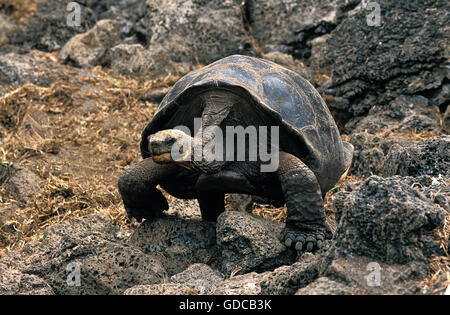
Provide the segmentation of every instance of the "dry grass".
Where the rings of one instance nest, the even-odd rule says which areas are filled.
[[[41,87],[29,84],[18,87],[9,87],[0,98],[0,147],[2,152],[2,165],[19,164],[35,172],[42,179],[43,187],[40,194],[26,206],[6,197],[4,185],[0,187],[0,212],[13,206],[15,210],[11,218],[0,226],[0,249],[12,250],[21,246],[45,227],[70,217],[99,212],[106,214],[116,223],[126,228],[129,223],[126,217],[116,186],[117,179],[124,168],[139,156],[139,145],[141,131],[152,117],[157,107],[142,100],[143,96],[154,88],[173,85],[180,77],[173,76],[151,81],[140,81],[118,76],[113,77],[99,68],[92,69],[92,72],[77,71],[65,67],[59,75],[60,79],[49,87]],[[48,53],[48,58],[52,59],[52,55]]]
[[[376,136],[382,138],[391,137],[391,136],[396,138],[403,139],[418,141],[442,135],[442,132],[420,131],[421,132],[414,131],[403,133],[395,132],[391,130],[386,130],[388,131],[383,131],[376,133]]]

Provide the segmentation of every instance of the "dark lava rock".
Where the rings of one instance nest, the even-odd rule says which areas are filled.
[[[290,295],[295,293],[300,288],[304,287],[318,277],[322,261],[319,256],[308,253],[304,253],[299,261],[291,265],[282,266],[276,269],[272,272],[268,272],[264,273],[260,286],[261,286],[261,294],[266,295]]]
[[[224,280],[223,275],[206,264],[197,263],[190,266],[182,272],[172,276],[170,279],[173,283],[183,284],[190,289],[198,294],[213,294],[221,285]]]
[[[145,77],[151,79],[163,77],[175,73],[174,63],[164,51],[158,51],[154,49],[150,50],[145,49],[142,45],[138,44],[128,45],[130,44],[120,44],[110,49],[111,61],[111,68],[114,73],[136,77],[139,76]]]
[[[162,284],[146,285],[140,285],[134,286],[124,291],[124,295],[188,295],[194,293],[191,289],[183,284],[175,283],[160,283]]]
[[[180,219],[176,217],[169,216],[165,216],[153,221],[146,221],[137,228],[129,239],[129,244],[137,247],[146,253],[154,255],[161,261],[167,270],[169,276],[182,272],[191,265],[195,263],[206,263],[210,258],[217,257],[216,246],[216,241],[215,224],[205,221]]]
[[[399,1],[379,0],[381,15],[380,26],[371,26],[367,21],[367,16],[370,12],[362,7],[353,14],[341,22],[333,31],[327,41],[328,60],[332,62],[332,81],[330,86],[333,94],[349,100],[347,110],[354,115],[364,115],[374,104],[385,105],[398,96],[404,94],[428,94],[440,89],[449,77],[449,59],[450,13],[448,0],[405,0]]]
[[[159,50],[176,62],[198,62],[206,64],[229,55],[246,52],[251,50],[250,42],[244,25],[240,7],[240,1],[230,0],[219,1],[211,0],[170,0],[146,1],[147,8],[145,17],[140,20],[138,28],[142,35],[146,39],[149,50]]]
[[[85,68],[100,65],[105,65],[110,63],[110,54],[109,50],[115,45],[117,38],[117,23],[113,20],[101,20],[91,29],[85,33],[76,35],[67,42],[61,50],[59,54],[59,59],[64,62],[69,62],[76,66]]]
[[[305,287],[298,290],[295,295],[343,295],[392,294],[396,295],[401,294],[420,294],[419,281],[424,279],[426,274],[419,264],[412,263],[408,265],[389,264],[373,261],[365,257],[352,257],[354,258],[338,259],[334,260],[322,274],[322,276]]]
[[[7,270],[0,273],[0,295],[53,295],[54,293],[53,289],[44,281],[37,276],[28,274],[24,274],[19,271],[15,270]]]
[[[128,236],[129,232],[123,231],[112,225],[109,219],[100,215],[90,215],[84,217],[69,219],[63,222],[52,225],[41,234],[39,239],[26,244],[22,250],[13,252],[0,260],[0,281],[7,269],[15,269],[25,275],[35,276],[41,279],[51,287],[55,294],[119,294],[133,285],[158,283],[167,278],[166,271],[158,259],[151,255],[145,254],[138,249],[124,244],[123,239]],[[17,277],[17,286],[21,287],[21,277]],[[7,285],[11,288],[10,277],[5,276],[7,280]]]
[[[437,205],[412,184],[416,179],[398,177],[384,178],[376,176],[372,176],[364,182],[353,192],[337,192],[333,204],[336,211],[338,226],[333,239],[333,244],[330,252],[334,259],[341,257],[363,256],[381,262],[391,264],[406,264],[412,262],[422,263],[424,270],[428,270],[428,260],[433,255],[443,255],[439,242],[433,235],[433,229],[443,227],[446,210]]]
[[[6,33],[9,43],[28,49],[37,49],[45,51],[52,51],[60,49],[75,35],[87,32],[90,29],[99,21],[103,19],[109,19],[117,21],[118,40],[122,43],[146,43],[145,39],[139,31],[137,25],[138,21],[144,17],[146,11],[145,0],[108,0],[104,1],[88,0],[80,0],[75,2],[80,6],[80,25],[68,24],[67,21],[72,21],[70,14],[74,13],[73,9],[68,11],[68,2],[57,0],[46,0],[39,3],[36,13],[21,24]]]
[[[9,42],[15,45],[21,46],[25,49],[36,49],[46,51],[53,51],[62,48],[65,43],[76,34],[83,33],[87,31],[95,25],[96,19],[96,15],[93,10],[85,6],[79,1],[80,9],[80,26],[69,26],[67,22],[68,16],[71,12],[67,11],[67,2],[56,0],[49,0],[47,1],[40,1],[35,14],[18,26],[16,30],[8,34]]]
[[[419,133],[423,131],[438,133],[442,131],[440,124],[440,113],[438,107],[426,98],[422,96],[415,95],[411,96],[402,95],[393,100],[386,106],[374,106],[365,117],[357,119],[346,124],[345,128],[348,133],[363,132],[374,133],[382,132],[386,134],[393,133]]]
[[[385,176],[399,175],[404,176],[435,175],[450,175],[450,136],[439,136],[430,138],[416,142],[410,142],[395,144],[391,146],[386,156],[381,173]]]
[[[338,23],[348,10],[356,6],[361,0],[344,1],[342,0],[323,0],[317,1],[309,0],[305,1],[271,0],[249,0],[247,3],[247,13],[254,37],[259,46],[266,52],[273,51],[279,51],[293,55],[297,58],[306,58],[310,57],[311,51],[311,41],[315,38],[328,33],[335,28]]]
[[[371,175],[394,176],[392,175],[413,176],[427,175],[440,176],[449,175],[450,163],[450,136],[441,136],[433,137],[418,141],[406,138],[390,137],[381,137],[364,132],[360,132],[350,135],[350,141],[354,146],[355,150],[350,173],[360,177],[366,177]]]
[[[30,83],[42,86],[49,86],[53,80],[54,74],[41,70],[45,68],[49,68],[49,62],[38,61],[30,56],[13,53],[9,53],[4,55],[0,56],[0,85],[9,85],[13,84],[22,85]]]
[[[336,281],[334,281],[326,277],[321,277],[316,280],[305,287],[298,290],[294,295],[354,295],[356,290],[346,285]]]
[[[274,268],[285,264],[289,264],[295,261],[295,253],[287,249],[280,241],[284,224],[264,219],[245,212],[231,211],[226,211],[219,216],[217,224],[217,242],[221,252],[222,268],[225,275],[228,275],[236,269],[243,273],[254,271],[260,272],[270,270]]]
[[[442,125],[444,130],[448,133],[450,133],[450,105],[446,110],[443,116],[442,121]]]
[[[13,165],[10,170],[10,174],[8,179],[5,184],[5,190],[8,197],[20,202],[24,204],[32,203],[39,194],[43,186],[41,178],[33,172],[25,168],[18,166]]]

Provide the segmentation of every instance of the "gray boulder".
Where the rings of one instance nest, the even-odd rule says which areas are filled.
[[[166,1],[158,0],[156,1],[146,1],[147,8],[145,17],[141,19],[138,28],[146,39],[149,50],[163,51],[175,62],[198,62],[206,64],[229,55],[250,51],[250,42],[243,23],[239,2],[232,0],[217,1],[211,0],[178,0]]]
[[[438,133],[442,131],[440,124],[440,116],[439,108],[437,107],[425,97],[416,95],[411,96],[403,95],[393,100],[386,106],[374,106],[366,116],[361,119],[355,119],[346,124],[346,130],[348,133],[363,132],[367,132],[372,134],[381,133],[388,135],[392,133],[404,134],[411,133],[419,133],[425,131],[434,133]]]
[[[319,256],[309,253],[305,253],[300,260],[291,265],[280,266],[272,271],[268,271],[261,273],[252,272],[241,275],[233,276],[225,280],[220,287],[216,290],[215,294],[240,295],[244,294],[255,295],[285,295],[294,294],[300,288],[304,287],[317,278],[321,265],[322,261]]]
[[[137,285],[130,288],[124,291],[123,295],[186,295],[196,293],[188,288],[186,285],[177,283],[160,283],[162,284],[144,285]]]
[[[158,259],[151,255],[145,254],[137,249],[124,244],[123,238],[130,234],[112,225],[109,219],[101,215],[91,215],[83,217],[70,219],[63,222],[52,225],[41,234],[39,239],[26,244],[22,250],[16,251],[0,259],[0,280],[7,269],[14,269],[25,275],[35,276],[41,279],[51,287],[55,294],[120,294],[126,289],[134,285],[160,283],[167,278],[166,271]],[[21,287],[20,277],[16,277],[16,286]],[[11,286],[9,279],[7,284],[0,284]]]
[[[249,0],[247,3],[247,13],[254,38],[258,44],[265,52],[274,51],[279,51],[293,55],[297,58],[308,58],[311,54],[311,41],[315,38],[328,33],[335,28],[346,12],[360,2],[359,0],[346,1],[336,0],[305,1],[269,0]]]
[[[169,279],[174,283],[183,284],[194,292],[198,294],[213,294],[220,286],[224,280],[223,275],[206,264],[197,263],[190,266],[185,270],[180,273],[174,275]]]
[[[47,51],[52,51],[61,49],[68,40],[77,34],[84,33],[93,27],[96,21],[95,12],[78,1],[81,7],[80,16],[80,26],[75,25],[71,26],[67,24],[68,14],[70,13],[67,9],[67,2],[56,0],[39,1],[37,9],[33,16],[26,20],[13,31],[8,34],[9,42],[12,44],[23,47],[25,49],[37,49]]]
[[[38,277],[34,275],[24,274],[19,271],[15,270],[7,270],[0,273],[0,295],[53,295],[54,293],[53,289],[44,281]]]
[[[354,145],[355,149],[353,160],[350,173],[360,177],[366,177],[372,175],[379,175],[387,177],[395,175],[410,176],[431,175],[429,176],[449,175],[450,159],[449,136],[438,136],[416,141],[412,139],[396,137],[395,134],[390,137],[383,137],[374,135],[364,132],[360,132],[350,135],[350,142]]]
[[[226,211],[219,216],[217,224],[217,241],[220,252],[221,250],[222,269],[226,276],[237,270],[241,273],[247,273],[253,271],[259,272],[269,270],[282,265],[292,263],[295,259],[295,253],[287,249],[280,241],[284,224],[261,218],[248,213],[235,211]]]
[[[391,264],[407,264],[411,262],[422,263],[424,270],[428,270],[428,260],[433,255],[442,255],[443,253],[438,240],[433,237],[433,230],[443,226],[447,211],[437,205],[413,184],[415,179],[398,177],[384,178],[376,176],[372,176],[364,182],[355,190],[351,192],[337,192],[333,203],[338,223],[332,246],[328,254],[335,258],[340,257],[362,256],[381,262]]]
[[[334,260],[323,273],[321,277],[302,288],[294,294],[299,295],[379,295],[383,294],[404,295],[421,294],[419,283],[426,275],[421,268],[421,266],[413,263],[408,265],[387,264],[371,260],[365,257],[352,257],[354,258],[338,259]]]
[[[408,176],[431,175],[437,176],[442,175],[450,176],[450,136],[439,136],[430,138],[416,142],[410,142],[394,144],[390,147],[383,164],[382,173],[383,176],[390,176],[395,175]]]
[[[344,284],[330,279],[326,277],[320,277],[315,281],[300,289],[294,295],[351,295],[355,294],[355,288],[350,287]]]
[[[43,187],[43,183],[41,179],[38,175],[31,171],[27,169],[17,165],[13,165],[9,171],[9,177],[5,184],[5,191],[8,197],[14,200],[18,201],[23,204],[31,204],[37,197],[40,193]]]
[[[76,66],[85,68],[100,65],[105,65],[110,63],[110,49],[115,45],[117,38],[117,23],[112,20],[101,20],[91,29],[85,33],[76,35],[67,42],[61,50],[59,54],[59,59],[64,62],[69,62]]]
[[[21,55],[14,53],[10,53],[0,56],[0,85],[9,85],[13,84],[22,85],[30,83],[42,86],[49,86],[53,80],[54,74],[47,71],[43,71],[41,70],[51,68],[50,64],[46,62],[38,61],[36,59],[26,55]],[[54,68],[58,68],[57,64]]]
[[[127,44],[121,44],[114,47],[110,50],[111,64],[111,68],[114,73],[136,77],[137,76],[147,77],[147,78],[152,79],[169,75],[175,73],[175,68],[173,63],[165,52],[153,50],[146,50],[142,45],[138,44],[129,45]]]
[[[217,257],[216,246],[216,241],[215,224],[206,221],[182,219],[172,216],[167,215],[153,221],[144,221],[133,233],[128,242],[131,245],[141,249],[143,252],[157,256],[167,270],[169,276],[182,272],[191,265],[195,263],[206,263],[210,258]]]
[[[425,93],[441,89],[449,75],[448,69],[449,51],[448,47],[449,37],[449,24],[450,12],[448,8],[448,1],[442,0],[414,1],[400,1],[378,0],[381,11],[379,27],[367,22],[368,16],[371,12],[361,5],[332,31],[327,42],[327,59],[331,61],[332,72],[331,93],[337,96],[348,100],[347,111],[353,115],[359,116],[367,113],[374,104],[385,105],[400,95],[409,95]]]
[[[69,15],[75,11],[68,11],[68,2],[57,0],[47,0],[39,2],[36,12],[29,18],[13,29],[8,31],[6,35],[9,39],[9,43],[28,49],[37,49],[45,51],[52,51],[60,49],[73,37],[78,34],[84,33],[93,27],[99,21],[105,19],[115,20],[117,24],[118,40],[122,43],[134,44],[138,43],[145,44],[146,40],[139,30],[138,23],[145,15],[145,1],[141,0],[107,0],[103,1],[89,0],[84,0],[76,1],[80,7],[80,26],[75,25]]]

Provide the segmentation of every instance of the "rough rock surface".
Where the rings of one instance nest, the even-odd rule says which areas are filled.
[[[307,253],[302,256],[301,260],[291,265],[282,266],[272,271],[268,271],[261,273],[252,272],[241,275],[233,275],[225,280],[222,275],[208,266],[203,264],[194,264],[184,271],[171,277],[170,282],[158,285],[144,285],[136,286],[125,292],[125,294],[204,294],[227,295],[279,295],[294,294],[298,288],[305,286],[317,277],[320,267],[320,257]]]
[[[264,271],[285,264],[291,263],[295,260],[294,253],[286,248],[280,241],[282,231],[285,225],[261,218],[248,213],[233,211],[226,211],[219,216],[217,226],[217,242],[221,252],[222,268],[225,275],[228,275],[238,267],[241,273],[252,271]]]
[[[175,69],[173,63],[165,53],[153,50],[151,51],[147,50],[140,44],[121,44],[114,47],[110,50],[111,62],[111,68],[115,73],[132,76],[140,76],[147,77],[150,79],[159,77],[163,77],[169,74],[175,73]]]
[[[403,294],[417,294],[421,293],[417,283],[426,275],[421,266],[413,263],[408,265],[398,265],[386,264],[368,259],[364,257],[351,257],[353,258],[339,259],[334,260],[325,271],[321,273],[322,276],[296,292],[295,295],[333,295],[390,294],[396,295]]]
[[[382,172],[383,176],[399,175],[404,176],[433,175],[437,176],[442,175],[450,176],[450,136],[440,136],[431,138],[414,143],[414,142],[392,145],[386,156],[383,166]]]
[[[411,176],[430,175],[434,176],[445,175],[449,175],[450,163],[450,151],[449,136],[443,136],[433,137],[417,141],[394,136],[385,138],[363,132],[351,134],[350,141],[355,146],[355,151],[350,173],[360,177],[364,177],[372,175],[392,176],[394,175]]]
[[[129,240],[129,244],[136,247],[149,254],[155,255],[162,262],[170,276],[180,272],[184,270],[193,263],[205,263],[210,259],[217,256],[215,245],[216,241],[215,224],[203,221],[181,219],[170,216],[166,216],[153,221],[146,221],[137,228]]]
[[[37,10],[34,15],[19,25],[17,29],[7,35],[11,44],[21,46],[26,49],[37,49],[47,51],[52,51],[61,49],[68,40],[77,34],[85,32],[95,25],[95,12],[81,3],[81,0],[79,3],[81,7],[80,23],[79,27],[74,24],[70,27],[67,23],[69,11],[67,11],[67,2],[56,0],[49,0],[47,1],[40,1]]]
[[[54,293],[53,289],[44,281],[37,276],[28,274],[24,274],[19,271],[15,270],[7,270],[0,273],[0,295],[53,295]]]
[[[145,39],[141,38],[142,34],[139,32],[137,24],[145,15],[145,1],[141,0],[108,0],[104,1],[88,0],[75,1],[80,5],[80,25],[77,26],[73,17],[74,9],[68,10],[68,2],[57,0],[46,0],[39,3],[37,10],[32,16],[21,24],[5,33],[9,43],[20,46],[26,49],[37,49],[47,51],[52,51],[60,49],[74,36],[78,34],[84,33],[90,29],[99,21],[105,19],[115,20],[118,25],[118,40],[122,43],[127,43],[131,44],[140,43],[145,43]]]
[[[333,31],[327,41],[328,60],[332,62],[332,78],[331,89],[335,95],[349,100],[347,111],[355,115],[361,115],[367,112],[373,105],[385,105],[396,97],[403,94],[411,95],[431,92],[442,87],[445,78],[449,77],[448,68],[449,52],[448,46],[449,38],[450,13],[447,0],[427,0],[399,1],[381,0],[376,2],[380,4],[381,14],[380,26],[374,26],[367,22],[367,15],[371,12],[361,7],[348,18],[344,20]]]
[[[443,254],[439,242],[433,235],[433,229],[443,227],[446,210],[440,207],[411,185],[411,180],[405,180],[400,177],[383,178],[374,175],[352,192],[337,192],[334,202],[338,224],[337,230],[334,237],[331,251],[335,257],[364,256],[382,262],[394,264],[405,264],[415,261],[427,266],[429,258],[433,255]]]
[[[356,290],[346,285],[339,282],[333,281],[326,277],[321,277],[316,280],[305,287],[298,290],[294,295],[352,295],[357,294]]]
[[[8,196],[13,199],[23,204],[32,203],[40,192],[43,185],[41,178],[33,172],[25,168],[18,166],[14,166],[11,168],[9,177],[5,184],[6,186],[5,190]]]
[[[261,46],[264,51],[280,51],[291,54],[298,58],[309,57],[311,52],[311,40],[329,32],[336,26],[347,10],[358,4],[359,0],[346,1],[336,0],[305,1],[275,0],[249,0],[247,11],[255,40]]]
[[[67,42],[61,50],[58,58],[64,62],[70,62],[79,67],[87,67],[99,65],[105,65],[111,62],[109,49],[114,46],[117,38],[117,23],[113,20],[101,20],[91,29],[85,33],[76,35]]]
[[[146,2],[147,8],[145,17],[140,22],[140,31],[146,39],[148,47],[151,51],[155,49],[163,51],[174,61],[178,62],[182,61],[208,63],[232,54],[242,53],[251,49],[248,36],[244,26],[239,3],[233,0],[216,1],[212,0],[175,0],[171,1],[157,0]]]
[[[224,280],[224,276],[206,264],[197,263],[190,266],[185,270],[180,273],[173,275],[170,279],[173,283],[183,284],[198,294],[213,294],[220,286]]]
[[[8,35],[16,30],[16,25],[12,22],[10,20],[8,16],[3,14],[0,14],[0,43],[7,43],[9,40]],[[0,47],[0,51],[2,50]]]
[[[36,61],[36,60],[28,56],[14,53],[8,53],[0,56],[0,85],[9,85],[14,84],[21,85],[31,83],[42,86],[48,86],[52,81],[52,74],[41,71],[44,68],[48,68],[48,63]]]
[[[393,100],[386,106],[374,106],[364,118],[349,122],[346,126],[346,131],[354,133],[363,131],[374,134],[380,132],[387,134],[392,133],[419,133],[423,131],[438,133],[442,131],[439,121],[440,115],[439,108],[425,97],[416,95],[412,96],[402,95]]]
[[[36,283],[46,282],[53,289],[55,294],[120,294],[126,289],[134,285],[159,283],[168,277],[165,269],[158,259],[151,255],[145,254],[139,250],[124,244],[123,238],[130,234],[112,225],[109,219],[100,215],[91,215],[86,217],[71,219],[54,225],[45,230],[40,239],[29,243],[21,250],[0,259],[0,270],[15,269],[25,275],[34,276],[43,280]],[[22,287],[20,280],[25,277],[16,277],[18,288]],[[77,278],[77,270],[79,270],[79,278]],[[0,272],[0,279],[4,273]]]
[[[163,284],[145,285],[140,285],[134,286],[124,291],[124,295],[186,295],[194,293],[188,287],[182,284],[176,283],[161,283]]]

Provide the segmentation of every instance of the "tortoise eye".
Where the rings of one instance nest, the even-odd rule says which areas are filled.
[[[176,141],[176,139],[172,138],[167,142],[167,146],[172,147],[170,146],[174,146],[173,145]]]

